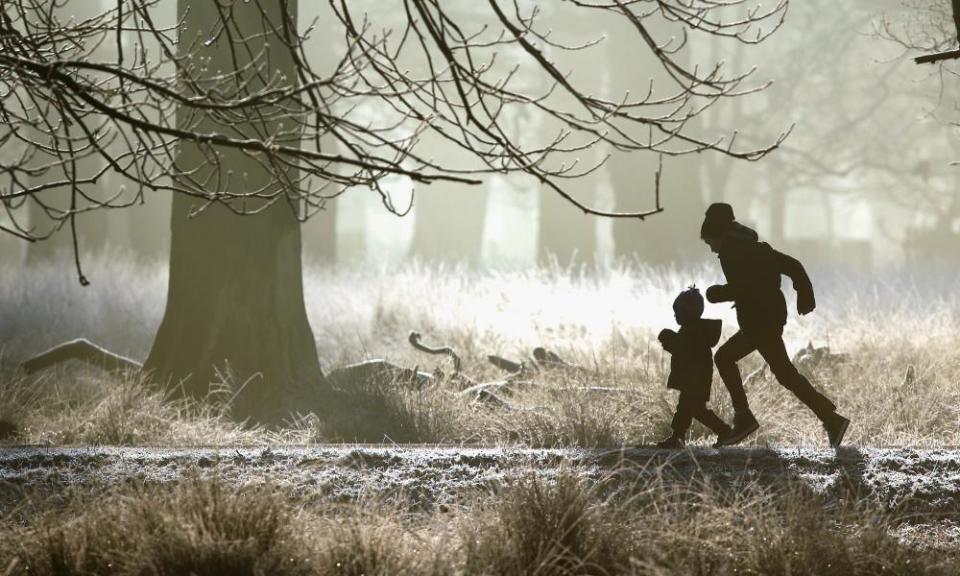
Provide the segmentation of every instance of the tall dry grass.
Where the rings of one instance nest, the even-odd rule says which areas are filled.
[[[805,490],[789,486],[775,491],[746,487],[728,492],[706,485],[685,488],[610,482],[588,482],[570,471],[554,479],[519,478],[477,498],[479,505],[423,515],[407,511],[385,502],[307,505],[276,485],[227,491],[218,481],[190,479],[179,485],[144,486],[130,485],[105,493],[75,495],[73,499],[18,523],[0,521],[0,573],[48,575],[238,574],[307,575],[532,575],[553,576],[634,574],[641,575],[809,574],[846,576],[892,574],[955,574],[960,565],[955,554],[933,553],[908,544],[897,536],[904,518],[859,504],[828,502]]]
[[[544,375],[539,388],[510,398],[511,411],[469,405],[451,385],[413,391],[388,385],[352,390],[357,416],[334,422],[301,417],[282,430],[249,429],[232,422],[217,406],[174,403],[133,377],[120,379],[70,365],[29,380],[16,373],[15,365],[27,356],[65,339],[83,336],[124,354],[144,359],[162,311],[166,272],[161,265],[136,264],[112,254],[87,263],[93,286],[81,289],[66,266],[16,271],[0,287],[0,441],[51,443],[194,444],[249,443],[284,439],[293,443],[331,440],[514,443],[542,446],[601,446],[648,443],[666,435],[675,397],[663,387],[669,358],[658,348],[655,333],[674,324],[670,305],[676,292],[693,282],[704,287],[721,277],[717,265],[709,262],[686,270],[662,270],[640,267],[607,267],[589,271],[555,268],[481,272],[438,266],[308,268],[305,276],[307,308],[323,364],[327,368],[371,358],[385,358],[399,365],[450,368],[441,360],[414,352],[405,341],[408,331],[416,328],[429,341],[453,345],[464,358],[464,371],[478,381],[504,376],[484,361],[488,352],[521,359],[536,345],[545,345],[586,369],[582,372]],[[847,442],[863,445],[956,445],[960,441],[960,299],[954,289],[960,272],[821,275],[813,271],[819,307],[811,317],[791,317],[785,337],[792,352],[810,341],[850,355],[850,362],[816,373],[816,382],[853,421]],[[769,377],[747,391],[762,426],[756,443],[823,445],[826,437],[814,416]],[[724,319],[726,336],[735,330],[734,312],[729,307],[709,305],[706,315]],[[713,404],[727,419],[731,415],[726,393],[715,380]],[[626,389],[628,394],[602,395],[576,390],[588,386]],[[691,441],[710,442],[705,429],[693,427]],[[760,359],[751,356],[743,364],[744,374],[760,365]],[[911,365],[916,378],[905,386],[904,375]]]

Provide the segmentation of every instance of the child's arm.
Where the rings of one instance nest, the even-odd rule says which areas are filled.
[[[670,353],[673,354],[677,348],[679,343],[679,333],[669,329],[663,329],[658,335],[658,339],[665,350]]]
[[[797,293],[797,310],[802,315],[808,314],[814,310],[816,306],[814,293],[811,281],[804,268],[800,262],[794,258],[778,251],[773,251],[776,260],[778,269],[780,273],[789,277],[793,284],[794,289]]]

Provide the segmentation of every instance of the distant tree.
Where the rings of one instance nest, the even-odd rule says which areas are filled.
[[[910,56],[927,77],[911,83],[900,83],[898,94],[911,114],[885,125],[889,135],[886,141],[889,154],[886,162],[876,164],[873,170],[889,191],[885,199],[920,216],[921,221],[908,228],[904,241],[907,258],[911,260],[953,259],[960,246],[960,175],[956,164],[960,155],[960,114],[958,110],[960,87],[960,51],[957,44],[960,33],[960,0],[900,0],[898,9],[885,13],[876,26],[877,33],[883,39],[902,49],[900,61]],[[911,141],[911,146],[902,146],[905,140]]]
[[[476,265],[480,262],[489,193],[485,187],[470,186],[457,182],[439,182],[418,191],[413,213],[414,221],[414,230],[409,252],[409,256],[427,261],[461,262]],[[424,154],[430,154],[431,160],[441,165],[450,166],[464,165],[463,153],[442,139],[426,138],[423,145]]]
[[[866,47],[868,29],[878,10],[869,0],[849,2],[841,5],[825,0],[812,0],[802,5],[795,5],[783,30],[785,34],[772,43],[760,64],[776,67],[775,80],[753,104],[742,124],[749,127],[750,136],[770,129],[768,119],[781,113],[782,121],[796,124],[788,142],[769,157],[762,168],[765,178],[770,241],[781,245],[785,241],[790,201],[799,191],[815,189],[823,195],[840,191],[846,177],[868,166],[871,148],[864,145],[864,134],[870,123],[894,111],[889,94],[891,70],[878,67],[870,69],[876,57]],[[829,210],[825,219],[828,230],[833,226]],[[824,20],[823,12],[829,9],[832,17]]]
[[[622,212],[636,210],[644,200],[637,192],[638,186],[653,179],[662,170],[660,185],[664,213],[642,225],[630,220],[618,219],[613,222],[614,253],[618,258],[658,265],[683,262],[702,256],[702,247],[697,234],[705,209],[701,177],[704,163],[720,158],[706,158],[702,155],[688,154],[663,158],[655,154],[613,154],[607,164],[614,197],[614,210]],[[676,82],[653,53],[630,54],[630,40],[623,23],[607,18],[609,76],[605,92],[612,99],[623,93],[648,93],[656,99],[677,89]],[[647,29],[655,39],[675,54],[675,61],[692,70],[697,63],[690,47],[686,45],[682,27],[669,13],[653,14],[647,20]],[[735,102],[718,102],[690,118],[685,127],[689,133],[703,136],[703,119],[721,108],[733,106]],[[725,43],[723,37],[715,37],[710,42]]]
[[[65,224],[60,215],[71,210],[71,199],[66,185],[57,183],[61,180],[52,170],[42,170],[44,160],[40,160],[31,182],[35,186],[49,188],[40,194],[43,198],[43,202],[33,202],[28,205],[30,226],[37,230],[54,229]],[[80,217],[83,248],[92,251],[102,250],[106,242],[106,226],[105,213],[99,210],[84,211],[85,208],[98,206],[102,201],[97,192],[90,191],[91,200],[80,199],[77,208],[83,212]],[[71,243],[69,234],[54,234],[47,241],[31,243],[26,247],[26,258],[29,263],[51,262],[54,258],[65,258],[71,256]],[[50,5],[52,15],[66,21],[72,20],[81,21],[100,14],[102,8],[99,2],[73,3],[69,9],[64,5]],[[100,155],[90,154],[78,159],[73,166],[78,178],[101,180],[106,173],[106,162]],[[31,139],[41,140],[49,127],[38,125]],[[41,113],[50,113],[49,122],[56,124],[59,120],[54,109],[49,108]],[[102,55],[105,48],[101,45],[92,50],[91,54]],[[97,119],[91,118],[95,124]]]
[[[305,55],[309,55],[311,67],[318,76],[332,76],[340,63],[340,58],[344,51],[344,39],[327,5],[321,2],[306,2],[299,5],[298,23],[305,23],[312,28],[312,33],[303,36],[302,49]],[[338,202],[331,201],[323,203],[323,207],[302,224],[302,232],[305,257],[312,262],[327,264],[336,263],[339,246],[338,229]],[[331,131],[321,135],[318,150],[330,153],[339,153],[340,148],[336,137]],[[310,212],[311,202],[302,197],[299,202],[300,213],[305,216]]]
[[[581,213],[570,212],[566,200],[541,188],[539,196],[537,238],[537,259],[542,264],[556,263],[562,266],[573,264],[588,265],[594,261],[597,249],[597,219]],[[604,89],[611,61],[606,51],[588,50],[573,50],[564,62],[570,81],[599,96],[607,96]],[[604,175],[603,162],[607,153],[605,146],[595,146],[578,153],[576,160],[581,167],[596,167],[591,170],[583,170],[579,177],[569,182],[566,186],[571,196],[580,202],[590,205],[596,205],[596,193]],[[583,13],[563,11],[558,14],[555,28],[569,31],[565,36],[565,43],[571,46],[587,46],[601,38],[603,33],[604,12]],[[649,196],[644,195],[642,201],[649,205]],[[627,92],[620,92],[620,97]]]
[[[541,188],[538,200],[537,258],[540,263],[549,265],[555,263],[561,266],[576,265],[589,265],[595,261],[597,247],[597,230],[596,219],[590,215],[571,211],[567,202],[549,191]],[[571,196],[585,203],[595,203],[596,188],[600,185],[603,172],[596,170],[580,177],[570,183],[567,187]],[[581,158],[585,161],[598,162],[599,150],[590,155],[585,152]]]
[[[410,248],[410,256],[427,260],[478,264],[481,256],[489,193],[485,186],[470,187],[458,182],[437,183],[419,190],[413,213],[414,219],[414,230]],[[451,167],[468,167],[473,153],[451,144],[446,138],[425,135],[420,146],[421,151],[436,164]],[[455,2],[443,7],[444,14],[451,22],[464,23],[483,18],[488,9],[483,3]],[[501,56],[508,51],[502,49]]]
[[[245,385],[236,404],[239,415],[265,419],[318,405],[327,389],[303,306],[300,223],[325,208],[336,196],[357,187],[375,192],[386,209],[403,215],[409,206],[398,206],[387,183],[400,179],[418,186],[439,182],[473,185],[488,173],[523,173],[585,214],[642,220],[663,210],[652,182],[636,187],[652,196],[649,206],[627,213],[598,210],[571,195],[565,183],[596,169],[575,161],[600,145],[620,153],[643,152],[677,155],[708,150],[751,161],[761,158],[781,142],[740,149],[730,138],[701,139],[686,130],[691,119],[713,102],[744,92],[747,73],[728,73],[722,65],[691,69],[651,36],[644,21],[657,12],[681,23],[685,34],[717,35],[747,43],[759,42],[780,25],[786,2],[764,10],[752,1],[659,0],[655,2],[570,0],[561,9],[586,16],[602,11],[628,22],[637,50],[652,52],[676,85],[674,92],[602,98],[594,86],[577,84],[562,66],[563,53],[594,49],[596,44],[572,47],[542,19],[537,2],[488,0],[480,16],[461,20],[436,0],[411,0],[395,4],[331,0],[329,13],[346,46],[332,71],[318,71],[304,49],[306,33],[297,27],[297,2],[290,0],[236,2],[180,0],[176,26],[156,26],[152,12],[160,0],[121,0],[91,17],[64,19],[65,0],[25,0],[0,4],[0,147],[22,147],[21,155],[3,165],[0,198],[9,217],[2,230],[31,241],[46,238],[63,225],[72,228],[87,210],[131,207],[147,192],[173,192],[169,302],[146,366],[160,382],[182,382],[191,395],[205,395],[216,371],[228,372]],[[89,158],[103,158],[107,168],[132,184],[124,194],[99,195],[99,177],[76,171]],[[428,137],[471,159],[469,166],[452,166],[432,160],[420,147]],[[542,120],[539,134],[512,134],[507,120],[514,110],[533,110]],[[31,227],[21,213],[28,204],[37,204],[51,216],[45,228]],[[518,77],[544,75],[546,88],[538,94],[513,88]],[[524,55],[521,64],[504,67],[496,56],[507,49]],[[95,57],[96,47],[111,41],[118,46],[114,60]],[[46,191],[61,189],[66,208],[46,199]],[[128,51],[123,45],[124,34],[136,38]],[[385,25],[401,14],[401,24]]]
[[[871,171],[898,155],[886,145],[896,131],[892,127],[905,118],[903,100],[897,93],[903,82],[896,66],[882,65],[875,41],[870,37],[871,25],[882,9],[882,0],[857,0],[840,4],[826,0],[813,0],[792,6],[783,28],[752,61],[772,82],[757,98],[740,99],[712,108],[697,119],[705,136],[722,133],[724,125],[742,126],[745,132],[737,137],[755,143],[773,136],[784,125],[794,125],[789,139],[759,165],[737,166],[715,155],[702,158],[703,180],[711,201],[725,199],[742,202],[745,216],[752,201],[762,206],[767,238],[777,245],[788,241],[788,222],[800,220],[789,215],[801,193],[805,202],[812,198],[822,210],[826,237],[815,242],[827,242],[833,234],[832,200],[839,196],[875,192],[877,188],[851,183],[865,181]],[[740,46],[724,47],[713,41],[704,55],[742,65],[746,55]],[[828,10],[832,17],[822,18]]]

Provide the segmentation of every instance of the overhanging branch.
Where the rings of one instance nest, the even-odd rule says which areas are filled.
[[[594,153],[681,155],[707,151],[749,161],[760,159],[781,144],[783,137],[756,148],[739,146],[734,125],[729,136],[707,139],[697,136],[693,119],[718,101],[745,96],[765,86],[749,87],[750,70],[728,71],[721,61],[701,68],[686,64],[680,53],[691,35],[718,36],[747,45],[755,44],[781,25],[787,0],[761,10],[760,0],[658,2],[659,10],[647,10],[644,2],[579,0],[551,3],[490,0],[486,3],[444,3],[433,0],[403,0],[404,11],[381,7],[383,3],[328,0],[324,38],[343,37],[344,46],[324,45],[324,70],[314,69],[293,16],[271,17],[267,0],[216,4],[220,20],[209,25],[218,34],[155,25],[150,14],[161,0],[119,0],[78,20],[71,0],[21,0],[4,4],[0,14],[0,204],[6,218],[0,230],[31,240],[44,240],[84,212],[141,204],[145,190],[163,190],[198,198],[198,211],[217,203],[242,214],[253,214],[281,201],[305,208],[297,216],[303,220],[349,189],[375,190],[388,210],[403,216],[390,199],[390,181],[423,184],[444,180],[467,186],[490,174],[526,175],[588,216],[642,219],[660,212],[659,170],[653,186],[637,186],[653,200],[649,210],[625,213],[598,210],[579,201],[565,183],[603,168],[603,161],[579,162],[581,157],[598,158]],[[631,24],[625,31],[662,71],[657,87],[598,97],[596,85],[578,80],[564,64],[564,55],[601,46],[603,30],[585,43],[577,24],[615,19]],[[252,182],[226,159],[227,155],[270,175]],[[42,230],[23,218],[25,204],[43,211],[50,222]],[[118,174],[127,194],[104,194],[101,176]],[[280,75],[270,66],[271,57],[292,58],[296,75]],[[194,162],[178,164],[178,150],[187,144],[199,149]],[[666,25],[683,40],[667,43],[652,31]],[[55,202],[56,192],[69,187],[74,201],[68,207]],[[463,164],[430,159],[440,149]],[[519,117],[532,118],[522,130],[513,126]],[[216,75],[204,66],[216,56]],[[550,19],[565,24],[553,34]]]

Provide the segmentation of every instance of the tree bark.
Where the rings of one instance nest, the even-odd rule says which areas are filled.
[[[277,420],[295,409],[305,411],[315,408],[314,400],[326,387],[303,300],[300,225],[291,206],[282,201],[255,215],[239,216],[218,203],[194,215],[198,200],[177,194],[172,206],[169,286],[165,314],[145,366],[155,379],[179,386],[188,396],[204,397],[218,379],[217,371],[229,376],[235,388],[234,416],[268,422]],[[225,34],[210,42],[211,31],[219,20],[215,3],[180,0],[177,11],[186,31],[181,36],[181,46],[195,46],[191,58],[211,58],[208,70],[234,69]],[[284,73],[291,83],[297,78],[289,55],[272,32],[263,33],[259,9],[265,10],[275,23],[280,23],[282,2],[265,2],[260,5],[233,3],[233,16],[247,35],[263,34],[247,40],[245,49],[236,51],[239,66],[271,40],[270,73]],[[255,189],[270,177],[267,171],[241,153],[223,150],[222,170],[244,175],[250,189]],[[181,142],[177,160],[179,171],[208,170],[204,156],[193,143]],[[295,13],[296,0],[287,3]],[[199,33],[205,41],[193,43]],[[213,125],[203,127],[214,130],[224,128]]]

